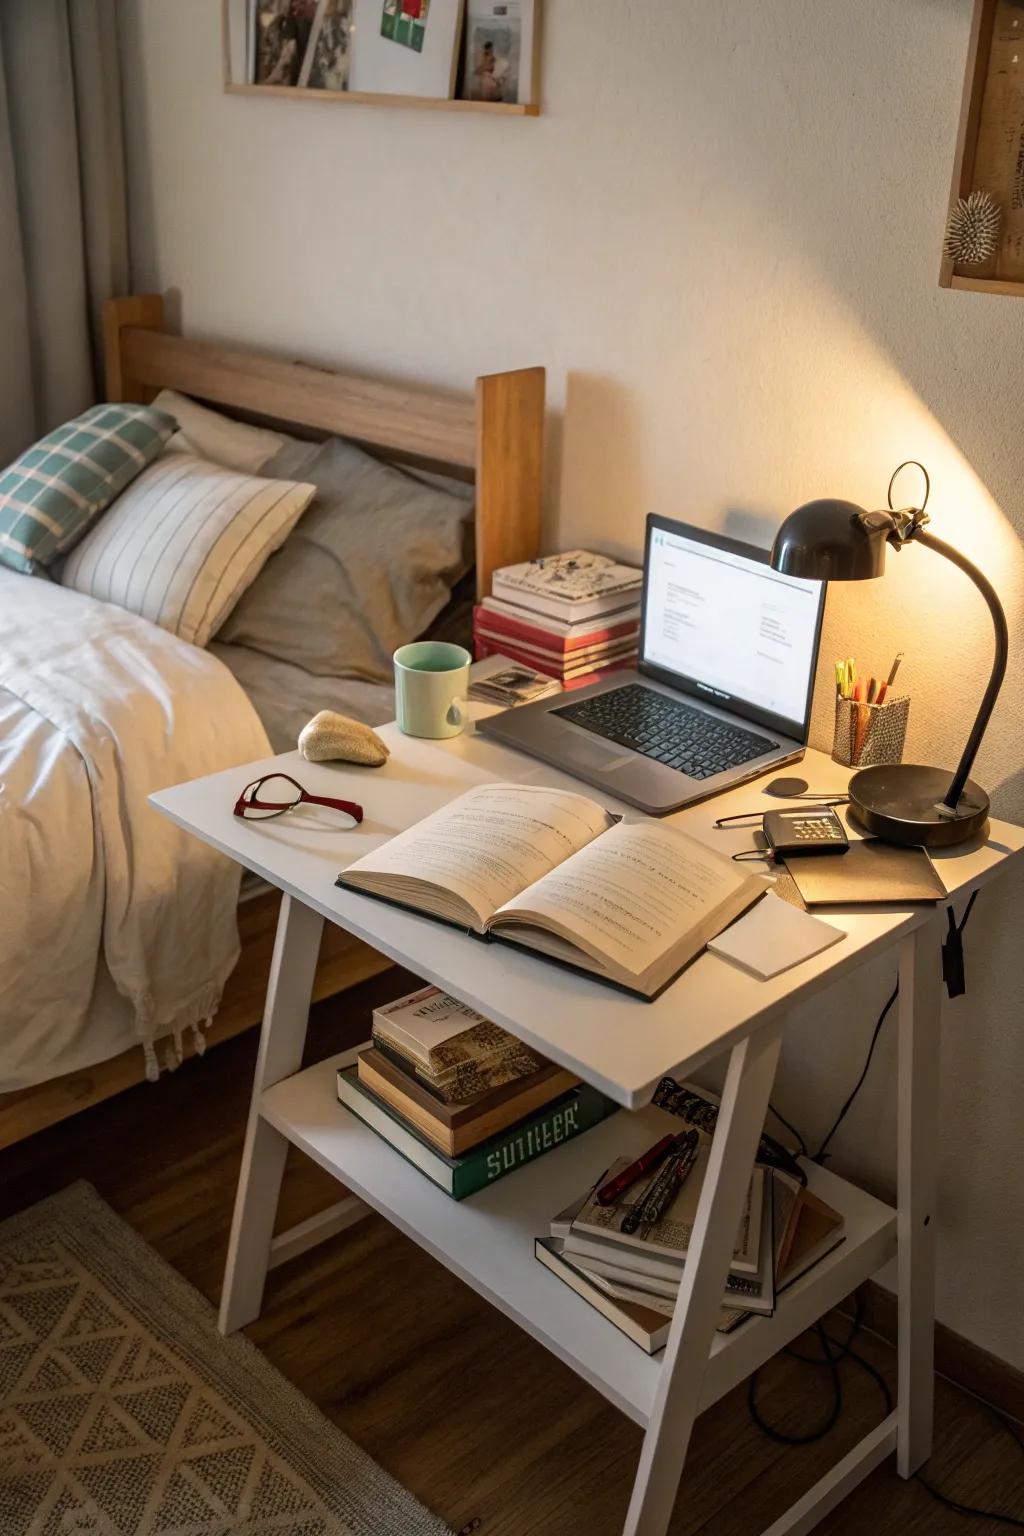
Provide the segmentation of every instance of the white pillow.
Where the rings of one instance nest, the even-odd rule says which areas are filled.
[[[184,452],[245,474],[258,474],[288,441],[282,434],[237,422],[174,391],[162,390],[153,405],[176,419],[179,429],[167,445],[168,452]]]
[[[67,559],[61,578],[65,586],[127,609],[203,648],[219,628],[273,551],[280,547],[316,492],[312,485],[240,475],[187,455],[175,454],[161,458],[138,477]]]

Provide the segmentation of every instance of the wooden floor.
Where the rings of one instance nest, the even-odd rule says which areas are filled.
[[[640,1443],[640,1432],[563,1366],[377,1216],[271,1275],[263,1318],[247,1332],[274,1364],[364,1449],[458,1531],[478,1519],[480,1536],[615,1536],[621,1529]],[[144,1084],[0,1154],[0,1218],[80,1178],[88,1178],[119,1213],[212,1301],[218,1294],[256,1045],[252,1034],[234,1040],[155,1085]],[[821,1443],[795,1451],[767,1440],[750,1422],[743,1389],[721,1402],[699,1420],[672,1527],[673,1536],[757,1536],[882,1414],[881,1395],[864,1373],[848,1365],[844,1371],[845,1406],[837,1428]],[[939,1382],[936,1447],[927,1474],[952,1497],[1024,1517],[1024,1457],[979,1405]],[[821,1527],[831,1536],[940,1536],[1005,1530],[991,1521],[969,1521],[937,1505],[916,1482],[903,1483],[886,1463]],[[317,1005],[311,1037],[319,1057],[366,1037],[372,1004],[408,991],[416,979],[392,970],[336,1002]],[[781,1356],[762,1373],[762,1410],[782,1429],[798,1434],[829,1406],[820,1373]],[[297,1154],[287,1174],[282,1226],[301,1219],[336,1197],[335,1187]],[[866,1335],[859,1346],[894,1382],[894,1360],[890,1347]]]

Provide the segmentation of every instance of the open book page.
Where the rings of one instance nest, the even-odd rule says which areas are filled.
[[[695,954],[709,937],[702,930],[713,914],[736,898],[747,888],[751,901],[764,884],[670,824],[649,821],[621,822],[526,891],[506,901],[491,926],[498,932],[540,920],[547,930],[566,939],[607,968],[638,978],[659,965],[693,933]]]
[[[505,902],[584,847],[613,824],[613,818],[598,804],[577,793],[534,786],[494,784],[479,786],[351,865],[342,877],[342,883],[400,900],[482,931],[489,917]]]

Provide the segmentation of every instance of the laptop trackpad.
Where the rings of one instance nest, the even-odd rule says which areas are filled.
[[[636,761],[635,753],[624,752],[621,747],[603,742],[599,739],[588,739],[578,736],[573,732],[574,738],[568,750],[570,761],[579,766],[607,771]]]

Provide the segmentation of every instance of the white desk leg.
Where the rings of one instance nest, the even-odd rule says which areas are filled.
[[[901,1477],[910,1477],[931,1454],[934,1387],[934,1336],[936,1148],[938,1119],[941,959],[939,923],[933,920],[902,940],[899,955],[898,1052],[898,1422],[897,1467]]]
[[[247,1325],[260,1314],[275,1219],[288,1141],[259,1115],[262,1092],[297,1071],[301,1065],[324,918],[285,893],[281,902],[248,1121],[232,1223],[219,1318],[220,1332],[227,1334]]]
[[[732,1049],[722,1101],[680,1291],[624,1529],[624,1536],[662,1536],[668,1526],[693,1426],[756,1149],[763,1126],[780,1049],[781,1029],[776,1026],[765,1028]]]

